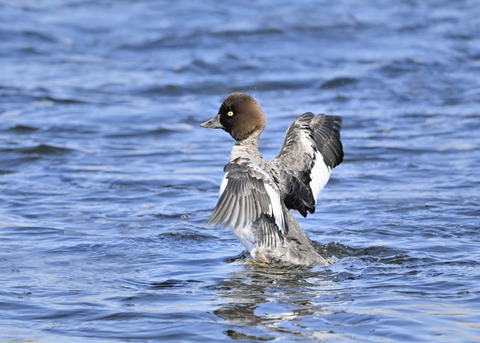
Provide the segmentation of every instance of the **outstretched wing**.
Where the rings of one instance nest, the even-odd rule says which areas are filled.
[[[329,116],[321,114],[315,116],[309,112],[297,118],[288,128],[283,146],[275,158],[268,163],[279,182],[285,204],[287,208],[296,210],[306,218],[307,212],[314,213],[318,194],[328,181],[333,168],[343,161],[343,149],[340,137],[342,118],[338,116]]]
[[[224,169],[225,175],[221,188],[221,196],[211,216],[206,224],[208,226],[213,225],[218,226],[225,222],[225,227],[230,227],[234,230],[241,228],[249,227],[260,218],[265,215],[273,220],[278,231],[278,234],[281,238],[286,229],[280,193],[278,187],[273,181],[271,177],[260,168],[252,164],[245,160],[236,160],[226,165]]]

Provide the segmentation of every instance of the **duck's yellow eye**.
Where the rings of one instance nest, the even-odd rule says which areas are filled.
[[[231,117],[232,116],[234,115],[233,111],[230,111],[226,114]]]

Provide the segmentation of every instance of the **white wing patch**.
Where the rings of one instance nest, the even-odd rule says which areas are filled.
[[[328,181],[330,177],[331,172],[331,168],[327,166],[324,162],[323,157],[320,152],[315,152],[315,157],[314,155],[315,163],[311,171],[311,180],[309,184],[310,187],[315,200],[315,205],[317,202],[317,197]]]
[[[265,188],[270,199],[270,203],[269,208],[270,212],[269,214],[274,216],[277,225],[281,232],[285,232],[284,229],[284,218],[282,204],[282,200],[280,196],[280,191],[276,190],[271,186],[265,183]]]
[[[228,183],[228,179],[227,178],[229,173],[227,172],[226,172],[223,179],[221,183],[219,194],[219,195],[223,194],[224,191]]]
[[[309,155],[311,159],[315,161],[312,169],[310,172],[310,176],[311,180],[309,184],[313,194],[316,206],[318,195],[324,187],[328,181],[330,177],[331,172],[331,168],[326,165],[323,158],[322,154],[318,151],[314,150],[314,146],[315,144],[310,137],[303,133],[300,140],[302,145],[310,151]]]

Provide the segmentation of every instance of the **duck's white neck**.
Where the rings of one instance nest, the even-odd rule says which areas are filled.
[[[254,163],[258,164],[264,161],[258,149],[258,142],[261,131],[257,134],[252,135],[246,139],[241,141],[237,141],[233,147],[229,158],[229,162],[230,162],[238,158],[247,159]]]

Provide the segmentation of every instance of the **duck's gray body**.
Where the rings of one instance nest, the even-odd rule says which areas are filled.
[[[254,261],[270,263],[275,262],[303,265],[327,265],[326,259],[319,254],[308,237],[290,212],[291,208],[306,217],[307,212],[314,213],[317,195],[327,182],[332,169],[342,161],[343,153],[340,135],[341,117],[320,115],[315,116],[311,113],[306,113],[296,119],[287,130],[285,141],[280,151],[274,159],[265,163],[258,150],[258,139],[266,124],[265,116],[259,104],[250,96],[239,93],[232,93],[223,103],[216,117],[202,124],[205,128],[221,128],[230,133],[236,142],[230,155],[229,162],[225,167],[225,176],[221,186],[221,197],[206,225],[217,225],[225,223],[225,227],[230,227],[235,235],[248,251]]]
[[[300,265],[324,265],[328,264],[326,259],[319,254],[308,237],[292,214],[285,208],[284,214],[287,230],[280,237],[272,228],[271,219],[264,215],[252,224],[251,231],[253,234],[253,240],[247,243],[253,246],[253,249],[249,250],[253,260],[266,263],[277,262]],[[233,229],[233,233],[237,235],[237,231]]]

